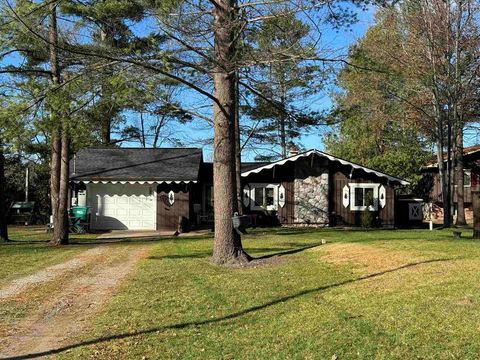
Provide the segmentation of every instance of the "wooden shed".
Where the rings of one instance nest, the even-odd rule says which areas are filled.
[[[333,156],[314,149],[300,154],[246,171],[242,175],[243,180],[244,208],[245,212],[256,215],[265,217],[269,214],[276,217],[281,224],[287,224],[328,226],[361,226],[363,212],[371,212],[372,225],[391,227],[395,225],[395,191],[396,187],[408,185],[407,181],[392,176]]]

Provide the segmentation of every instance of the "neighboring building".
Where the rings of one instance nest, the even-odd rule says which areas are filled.
[[[176,229],[182,217],[193,227],[213,220],[213,165],[203,161],[201,149],[153,149],[107,148],[81,150],[72,161],[71,168],[72,196],[79,205],[91,206],[91,225],[93,229]],[[378,225],[391,227],[395,225],[395,187],[409,185],[406,181],[338,158],[316,150],[308,151],[273,163],[242,163],[243,196],[244,212],[252,216],[252,220],[258,224],[276,224],[334,226],[360,226],[361,214],[366,211],[373,211]],[[371,206],[367,205],[368,198],[372,199]]]
[[[472,190],[477,189],[479,185],[480,173],[480,145],[473,146],[464,148],[464,205],[467,222],[473,220],[472,203]],[[443,220],[443,200],[437,161],[433,161],[427,165],[423,171],[424,175],[421,184],[422,192],[416,195],[422,197],[425,201],[433,203],[433,214],[434,220]],[[455,209],[455,217],[456,211],[457,195],[455,190],[453,198]]]

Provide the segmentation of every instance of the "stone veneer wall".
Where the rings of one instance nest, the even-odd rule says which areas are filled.
[[[329,208],[328,199],[328,182],[329,180],[328,173],[323,173],[319,176],[310,176],[304,179],[295,179],[294,182],[294,217],[296,223],[304,223],[308,224],[321,223],[328,224],[329,218],[328,212]]]

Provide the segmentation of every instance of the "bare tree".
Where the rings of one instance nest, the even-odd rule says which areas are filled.
[[[473,111],[478,84],[478,72],[480,68],[478,43],[479,35],[477,20],[478,16],[478,3],[468,0],[409,0],[401,4],[400,8],[395,10],[398,16],[399,52],[391,57],[397,59],[399,72],[404,77],[408,92],[394,95],[404,101],[410,107],[412,116],[428,136],[436,142],[436,147],[444,214],[444,227],[452,224],[454,191],[457,191],[457,223],[464,223],[463,194],[463,133],[466,121],[476,121]]]
[[[6,213],[5,190],[5,160],[3,147],[4,147],[3,143],[0,138],[0,241],[4,241],[4,242],[9,240],[8,233],[7,218]]]

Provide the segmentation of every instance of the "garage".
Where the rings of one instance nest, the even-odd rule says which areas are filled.
[[[87,185],[87,204],[91,209],[91,228],[99,230],[156,230],[156,184],[135,184],[127,183],[123,184],[103,183],[91,183]]]
[[[72,203],[89,206],[91,214],[90,227],[95,230],[177,230],[180,216],[189,219],[193,209],[192,201],[201,202],[201,192],[194,200],[190,195],[190,185],[198,182],[202,160],[202,149],[186,148],[122,148],[110,147],[108,148],[88,148],[80,150],[70,162],[70,174]],[[157,206],[161,206],[161,211],[157,212]]]

